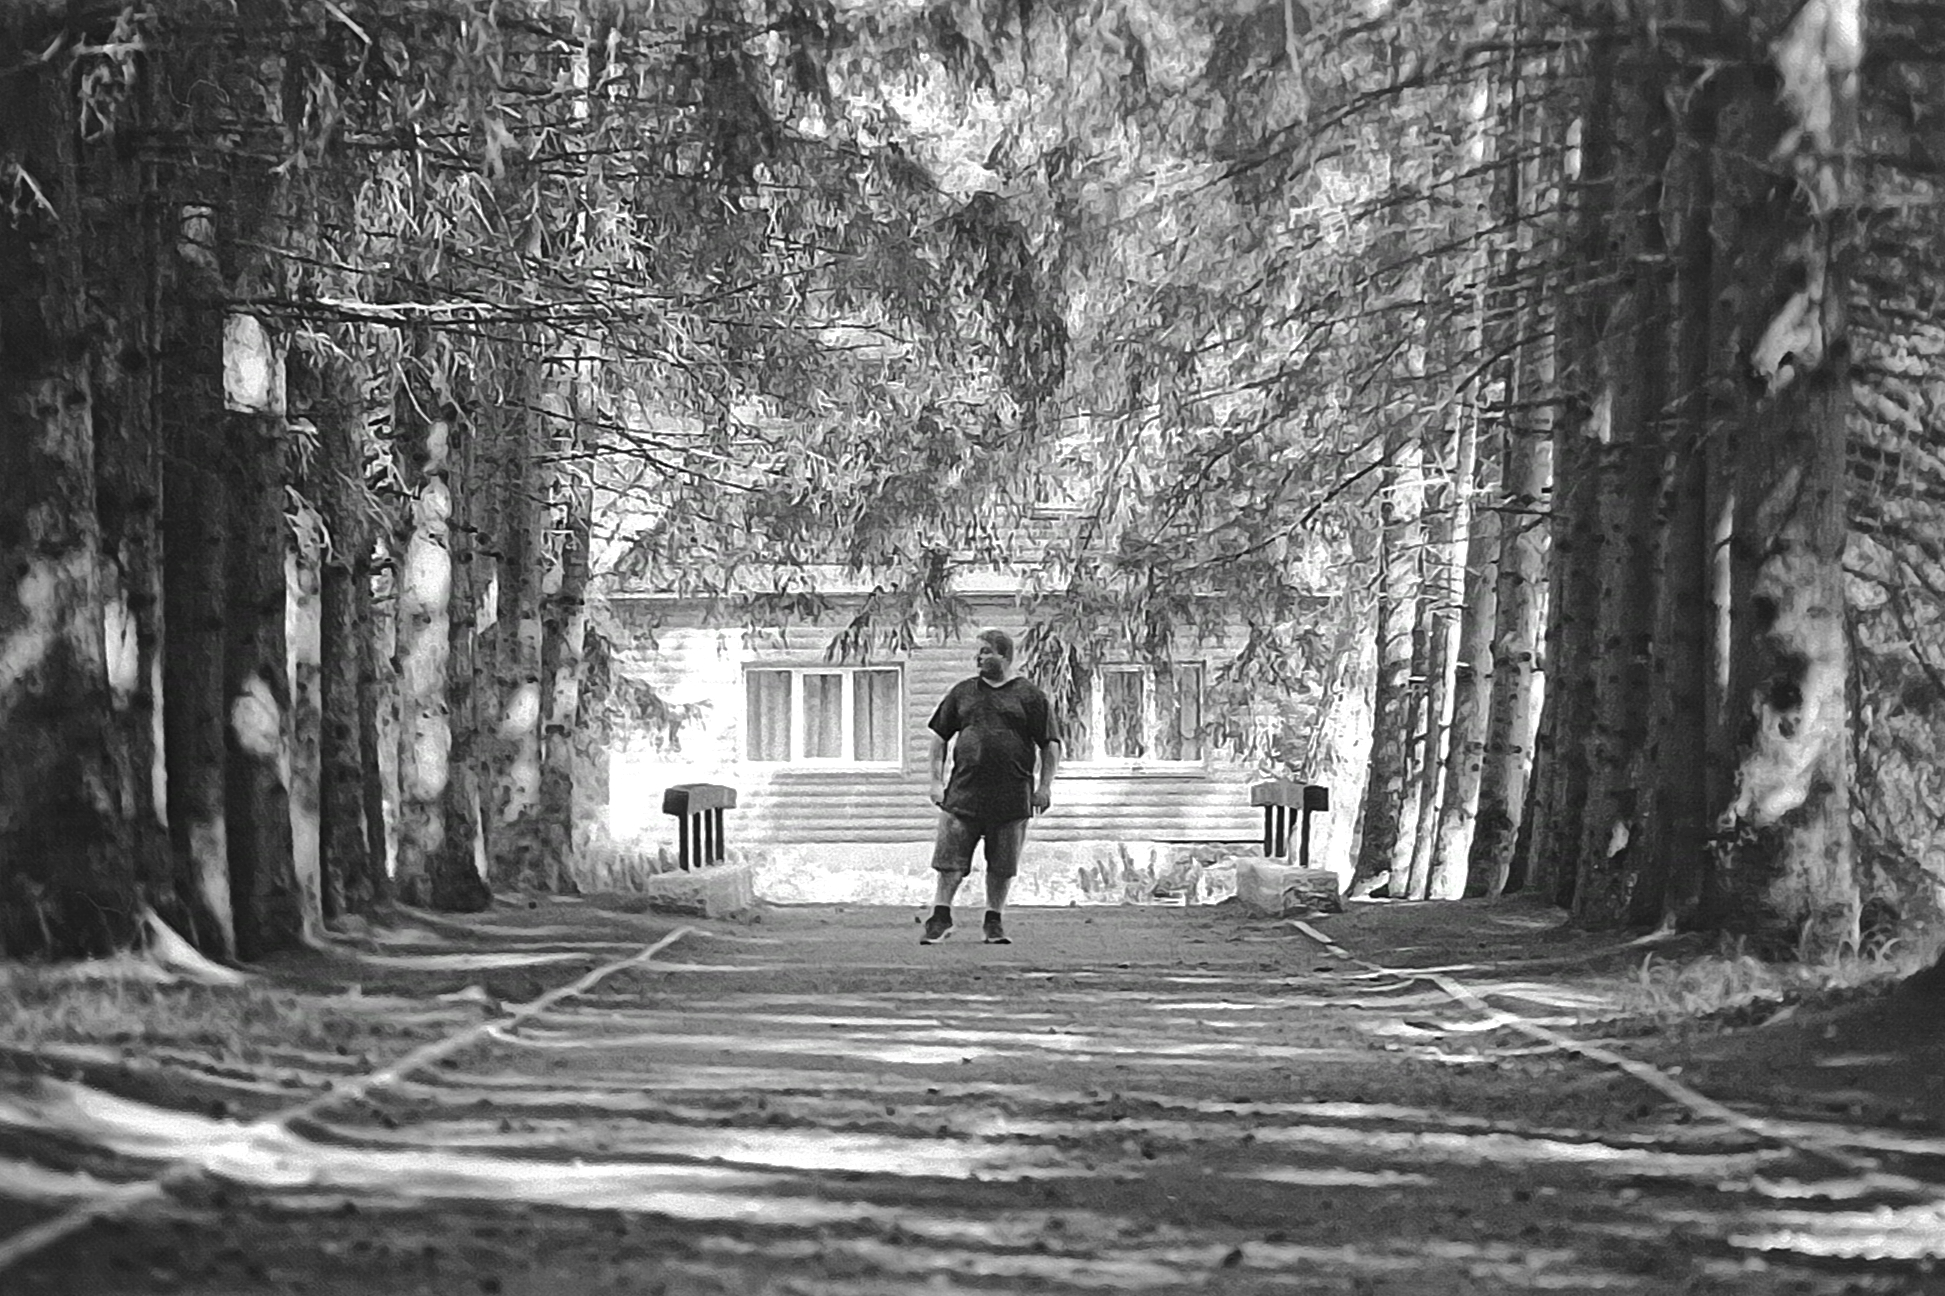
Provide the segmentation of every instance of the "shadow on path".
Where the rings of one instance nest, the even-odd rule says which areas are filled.
[[[774,909],[756,926],[697,925],[645,963],[615,967],[674,926],[590,904],[557,903],[460,920],[427,918],[276,970],[305,1028],[116,1044],[41,1039],[0,1076],[0,1197],[10,1233],[131,1183],[166,1186],[122,1217],[95,1221],[0,1272],[8,1293],[188,1292],[903,1293],[922,1291],[1509,1292],[1920,1292],[1945,1245],[1945,1160],[1925,1135],[1833,1125],[1819,1131],[1885,1171],[1849,1173],[1778,1142],[1708,1121],[1615,1070],[1535,1044],[1414,977],[1347,964],[1290,927],[1217,909],[1021,910],[1007,948],[961,936],[921,949],[909,909]],[[1545,914],[1506,906],[1463,946],[1411,939],[1411,916],[1364,912],[1320,923],[1362,959],[1448,967],[1495,1008],[1567,1029],[1612,1016],[1611,984],[1562,973],[1623,957],[1619,944],[1557,933]],[[465,1044],[379,1084],[369,1080],[401,1056],[469,1031]],[[601,968],[603,979],[515,1022],[512,1009]]]

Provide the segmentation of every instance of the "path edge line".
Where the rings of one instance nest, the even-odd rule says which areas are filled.
[[[1290,919],[1289,923],[1331,954],[1374,972],[1398,978],[1430,982],[1454,1001],[1528,1037],[1620,1071],[1681,1104],[1695,1114],[1862,1177],[1875,1187],[1916,1195],[1929,1203],[1939,1200],[1937,1187],[1909,1177],[1885,1172],[1872,1159],[1786,1131],[1774,1122],[1739,1112],[1689,1086],[1657,1066],[1621,1055],[1600,1045],[1581,1041],[1487,1002],[1467,986],[1444,973],[1385,967],[1361,958],[1304,920]]]
[[[348,1098],[359,1097],[390,1084],[497,1031],[512,1028],[569,997],[583,992],[616,973],[647,962],[680,939],[700,929],[685,925],[628,956],[597,967],[506,1012],[419,1047],[380,1069],[333,1086],[295,1105],[241,1127],[242,1131],[282,1127]],[[151,1178],[112,1186],[108,1191],[69,1207],[66,1211],[0,1240],[0,1274],[99,1220],[116,1217],[164,1197],[167,1187],[198,1164],[180,1159]]]

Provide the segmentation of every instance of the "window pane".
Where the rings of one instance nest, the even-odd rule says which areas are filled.
[[[804,674],[800,678],[803,691],[804,715],[803,756],[807,759],[837,759],[844,756],[842,738],[842,698],[843,678],[840,673]]]
[[[749,761],[787,761],[789,757],[790,705],[790,675],[788,671],[750,670],[747,675],[746,757]]]
[[[1161,704],[1158,708],[1158,755],[1159,759],[1192,761],[1203,759],[1200,731],[1202,716],[1201,690],[1203,667],[1198,664],[1177,665],[1167,677],[1159,677]]]
[[[893,670],[862,670],[854,675],[854,731],[857,760],[895,762],[899,759],[898,672]]]
[[[1135,670],[1114,670],[1101,672],[1103,732],[1100,737],[1101,755],[1109,759],[1135,759],[1147,754],[1143,730],[1142,674]]]

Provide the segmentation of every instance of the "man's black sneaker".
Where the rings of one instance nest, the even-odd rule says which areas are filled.
[[[951,934],[953,924],[951,919],[934,916],[927,919],[919,943],[923,945],[937,944]]]
[[[983,922],[983,939],[986,944],[1011,944],[1010,938],[1005,934],[1002,920],[998,915],[988,915]]]

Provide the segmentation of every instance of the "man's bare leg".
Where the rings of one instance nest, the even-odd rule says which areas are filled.
[[[1012,876],[996,876],[989,870],[985,879],[987,910],[997,913],[1003,910],[1012,880]]]
[[[935,901],[932,913],[925,921],[925,930],[919,943],[928,945],[937,943],[951,933],[952,921],[950,907],[954,897],[969,872],[976,836],[965,822],[942,810],[939,818],[933,860],[935,875]]]

